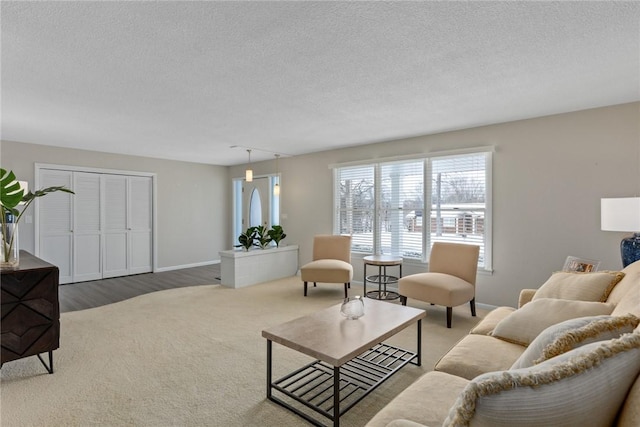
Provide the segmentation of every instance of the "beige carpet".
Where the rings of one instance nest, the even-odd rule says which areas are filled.
[[[322,284],[310,289],[308,298],[302,297],[302,284],[297,276],[241,289],[230,289],[217,285],[182,288],[156,292],[102,307],[61,314],[61,347],[54,352],[55,374],[48,375],[35,356],[7,363],[1,369],[0,422],[3,427],[26,426],[289,426],[308,425],[302,419],[266,399],[266,340],[260,336],[263,329],[341,302],[342,287]],[[362,426],[393,397],[434,366],[439,357],[469,331],[486,312],[478,309],[478,318],[471,318],[467,305],[454,309],[453,329],[445,329],[445,309],[409,301],[411,305],[427,309],[427,318],[423,325],[423,367],[408,365],[343,416],[340,423],[345,426]],[[274,379],[280,377],[311,359],[274,343]],[[391,342],[409,349],[415,348],[416,325],[394,336]],[[353,285],[351,295],[361,294],[363,288]]]

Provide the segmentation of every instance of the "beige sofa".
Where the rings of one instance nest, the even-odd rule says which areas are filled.
[[[635,316],[640,317],[640,260],[623,269],[624,277],[597,302],[572,301],[566,298],[546,298],[543,291],[547,284],[536,290],[525,289],[520,294],[519,308],[500,307],[490,312],[474,329],[439,360],[433,371],[424,375],[400,394],[370,420],[368,427],[393,426],[397,427],[487,425],[559,425],[558,419],[567,425],[591,425],[640,426],[640,327]],[[583,321],[582,330],[592,331],[596,321],[607,326],[614,335],[601,339],[595,337],[557,354],[551,353],[546,360],[538,359],[536,364],[526,363],[526,355],[536,352],[541,342],[549,350],[548,339],[574,337],[573,330],[561,330],[572,323],[580,327]],[[510,335],[539,322],[543,331],[521,343]],[[613,321],[627,322],[628,329],[622,334],[610,326]],[[636,319],[629,325],[629,319]]]

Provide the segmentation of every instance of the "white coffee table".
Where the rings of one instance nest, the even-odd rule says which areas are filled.
[[[316,426],[324,425],[300,408],[291,405],[295,401],[332,421],[334,426],[339,426],[340,417],[397,371],[409,363],[421,366],[421,320],[426,317],[426,311],[377,300],[365,299],[365,316],[355,320],[348,320],[340,314],[341,303],[312,314],[263,330],[261,335],[267,339],[267,398],[294,412]],[[272,381],[272,342],[277,343],[317,359],[276,381]],[[414,353],[382,342],[414,323],[417,323],[417,347]]]

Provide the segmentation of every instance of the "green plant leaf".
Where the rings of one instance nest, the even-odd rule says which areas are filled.
[[[7,172],[5,169],[0,169],[0,203],[5,210],[9,211],[13,211],[16,206],[23,200],[24,192],[21,188],[12,170]]]
[[[283,228],[279,225],[273,225],[271,229],[267,232],[271,240],[275,242],[277,247],[279,247],[279,242],[284,239],[286,235],[283,230]]]
[[[37,189],[34,193],[30,192],[22,197],[22,201],[27,202],[33,199],[38,197],[42,197],[50,193],[60,191],[72,194],[76,194],[73,191],[68,189],[63,186],[53,186],[42,189],[38,190]]]

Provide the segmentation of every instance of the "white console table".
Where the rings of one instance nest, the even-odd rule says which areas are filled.
[[[272,247],[265,249],[253,249],[249,251],[239,250],[228,250],[219,252],[221,259],[221,284],[226,287],[237,288],[296,275],[298,268],[298,245],[289,245],[278,247]]]

